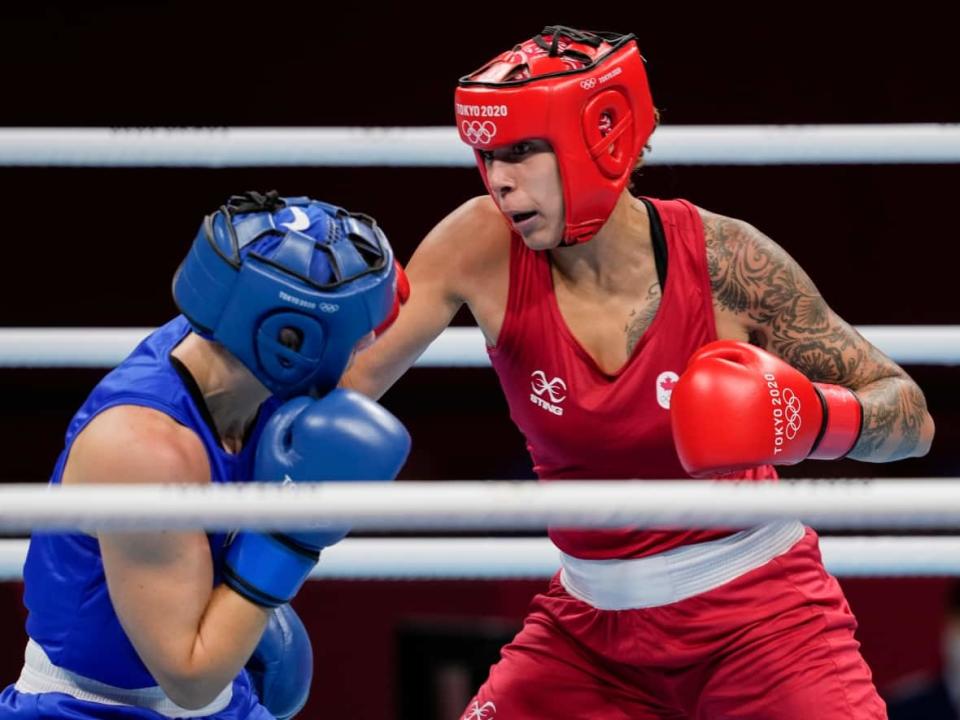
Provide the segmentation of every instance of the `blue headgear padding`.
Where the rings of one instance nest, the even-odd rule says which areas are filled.
[[[378,326],[388,315],[394,303],[396,279],[392,249],[374,219],[305,197],[281,198],[274,193],[249,193],[231,198],[225,206],[205,218],[188,254],[173,279],[173,294],[177,305],[197,332],[226,346],[273,394],[285,398],[314,391],[325,392],[337,385],[357,341]]]

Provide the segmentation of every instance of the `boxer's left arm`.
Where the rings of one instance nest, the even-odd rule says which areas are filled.
[[[249,602],[224,585],[213,586],[214,571],[208,538],[202,531],[147,531],[143,532],[100,532],[98,536],[109,593],[121,625],[147,668],[169,697],[184,708],[198,708],[207,704],[236,677],[257,646],[271,612]],[[136,483],[163,483],[210,484],[209,467],[204,446],[192,432],[154,409],[132,406],[118,406],[102,412],[80,433],[71,450],[64,475],[65,484]]]
[[[934,434],[934,426],[922,391],[903,369],[864,338],[830,308],[801,266],[773,241],[747,223],[701,210],[707,247],[707,258],[720,339],[746,340],[782,358],[813,381],[843,386],[855,392],[863,407],[862,433],[848,456],[863,461],[882,462],[927,454]]]

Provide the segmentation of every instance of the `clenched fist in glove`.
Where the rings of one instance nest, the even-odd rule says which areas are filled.
[[[410,437],[401,422],[377,403],[354,391],[337,389],[322,398],[297,397],[278,407],[265,425],[256,450],[255,477],[262,481],[285,482],[337,481],[341,482],[393,480],[409,454]],[[269,533],[246,531],[238,533],[226,553],[223,570],[224,580],[235,591],[255,603],[272,608],[290,601],[318,561],[320,549],[340,542],[350,528],[328,528],[317,530]]]
[[[675,445],[682,464],[691,475],[700,476],[725,473],[768,464],[793,465],[806,458],[833,459],[845,456],[855,445],[861,432],[862,408],[854,392],[841,386],[811,382],[800,372],[769,352],[743,342],[721,340],[706,345],[693,355],[673,391],[671,399],[671,418]]]

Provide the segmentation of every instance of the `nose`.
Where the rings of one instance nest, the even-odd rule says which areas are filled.
[[[515,164],[506,162],[495,158],[487,165],[487,178],[491,189],[495,196],[500,197],[504,197],[516,187],[515,171]]]

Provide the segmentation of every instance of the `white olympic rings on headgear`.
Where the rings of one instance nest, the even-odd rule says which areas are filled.
[[[497,129],[496,124],[490,121],[470,121],[464,120],[462,123],[462,130],[469,142],[483,144],[485,145],[490,143],[497,133]]]

